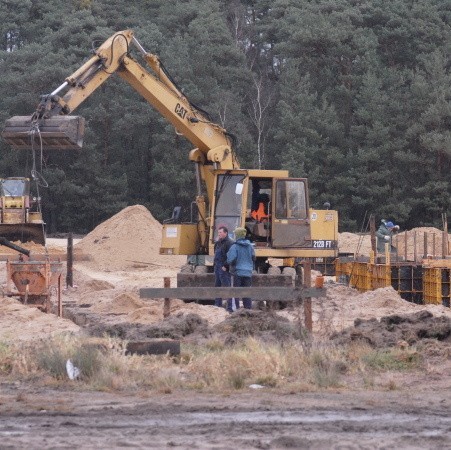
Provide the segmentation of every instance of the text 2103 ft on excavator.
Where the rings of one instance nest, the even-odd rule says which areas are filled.
[[[336,211],[310,209],[307,178],[290,178],[287,170],[261,170],[240,168],[229,134],[220,126],[210,120],[206,113],[192,104],[174,83],[157,56],[146,52],[131,30],[124,30],[113,35],[98,48],[94,55],[49,95],[44,95],[35,113],[30,117],[14,117],[8,120],[2,135],[16,149],[42,146],[43,150],[50,148],[78,148],[82,145],[84,122],[82,118],[69,115],[114,73],[128,83],[172,124],[176,130],[194,145],[188,159],[194,163],[197,183],[197,195],[194,201],[196,218],[187,223],[179,223],[179,210],[175,209],[172,219],[164,224],[160,254],[177,255],[211,255],[218,227],[224,224],[230,230],[244,226],[248,231],[248,236],[255,244],[258,272],[267,272],[269,258],[282,258],[285,263],[308,259],[331,258],[337,256],[338,219]],[[133,45],[149,67],[140,65],[131,52]]]

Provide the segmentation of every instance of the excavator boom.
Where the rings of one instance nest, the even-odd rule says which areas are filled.
[[[115,72],[127,82],[170,122],[180,134],[184,135],[196,148],[189,159],[202,164],[213,163],[224,169],[236,169],[240,166],[235,158],[226,130],[209,119],[208,115],[194,106],[181,92],[168,74],[157,56],[146,52],[139,42],[135,38],[132,30],[124,30],[113,35],[100,46],[92,57],[64,81],[64,83],[48,95],[43,95],[35,113],[31,116],[16,116],[6,121],[2,136],[14,149],[28,149],[36,147],[46,149],[80,149],[83,143],[84,123],[83,117],[68,116]],[[138,50],[147,64],[147,68],[140,65],[131,55],[132,45]]]

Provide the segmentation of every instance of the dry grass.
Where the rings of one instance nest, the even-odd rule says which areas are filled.
[[[344,348],[324,343],[305,343],[294,341],[282,345],[269,345],[250,337],[242,345],[226,346],[218,340],[212,340],[207,345],[187,347],[179,357],[149,355],[141,356],[126,354],[126,343],[117,339],[108,338],[97,340],[66,337],[39,342],[32,344],[10,344],[0,343],[0,376],[14,377],[14,379],[35,379],[39,377],[43,383],[70,383],[88,389],[112,391],[133,391],[150,390],[167,393],[180,389],[194,389],[223,392],[242,389],[252,384],[256,384],[271,388],[278,387],[294,392],[302,392],[333,388],[345,389],[351,384],[370,389],[376,387],[376,377],[382,372],[403,371],[419,368],[422,359],[414,349],[404,350],[397,349],[375,350],[364,344],[353,344]],[[66,362],[69,358],[79,368],[81,374],[78,380],[69,381],[66,371]],[[397,388],[394,384],[389,389]]]

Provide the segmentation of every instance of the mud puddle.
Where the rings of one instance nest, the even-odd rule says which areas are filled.
[[[109,405],[83,413],[40,411],[31,414],[3,417],[0,423],[0,436],[1,448],[29,448],[30,442],[36,448],[114,448],[122,446],[141,448],[165,448],[169,447],[188,448],[261,448],[265,449],[292,448],[386,448],[447,448],[451,443],[449,434],[451,420],[444,411],[393,413],[388,411],[350,410],[281,410],[259,411],[245,410],[238,406],[237,410],[220,411],[208,410],[208,406],[204,405],[204,411],[190,411],[187,404],[176,407],[154,408],[151,403],[137,408],[121,407]]]

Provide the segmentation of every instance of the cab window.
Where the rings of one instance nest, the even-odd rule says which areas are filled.
[[[275,211],[277,219],[306,219],[308,216],[306,196],[306,187],[304,181],[300,180],[280,180],[276,182],[276,206]]]

